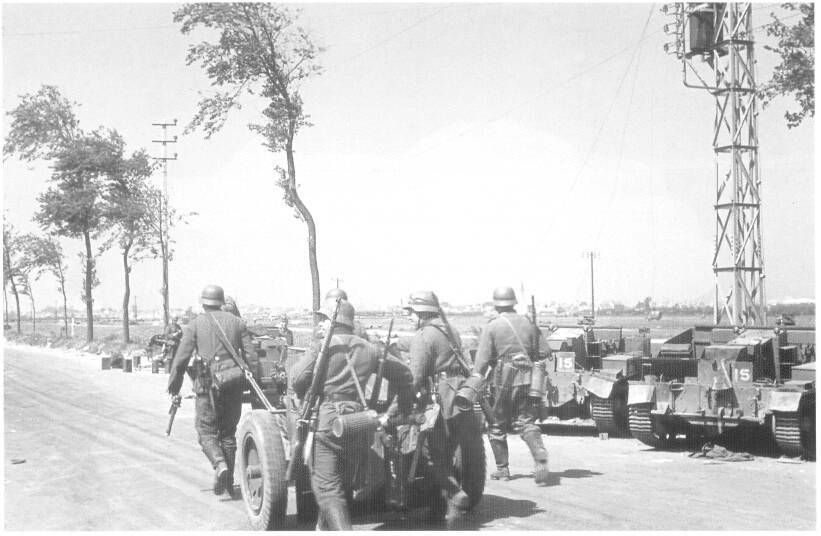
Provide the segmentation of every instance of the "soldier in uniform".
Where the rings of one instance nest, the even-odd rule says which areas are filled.
[[[381,349],[354,334],[354,307],[344,299],[340,304],[329,351],[327,374],[322,390],[316,430],[313,443],[311,485],[319,510],[318,527],[329,530],[352,530],[347,500],[352,491],[352,469],[358,455],[366,453],[370,445],[366,443],[353,445],[331,434],[332,426],[338,416],[365,410],[359,396],[354,381],[364,389],[365,382],[377,370]],[[397,388],[399,412],[409,414],[412,404],[412,376],[407,366],[399,360],[389,355],[384,361],[383,376]],[[318,351],[311,349],[294,367],[292,377],[293,389],[300,398],[304,397],[311,383],[315,361],[318,357]],[[320,331],[328,333],[336,300],[326,302],[319,314],[323,319]]]
[[[343,289],[335,288],[330,290],[326,293],[325,300],[327,302],[332,302],[339,298],[345,301],[348,301],[348,295]],[[364,328],[358,320],[354,320],[354,334],[359,337],[370,341],[370,339]]]
[[[503,368],[509,364],[516,370],[508,398],[496,401],[495,422],[489,426],[488,435],[498,470],[490,475],[492,479],[509,480],[507,432],[518,433],[531,451],[535,464],[535,479],[537,483],[545,483],[548,477],[548,455],[543,443],[540,429],[536,424],[540,401],[529,396],[532,360],[544,359],[542,355],[536,355],[536,348],[547,349],[547,345],[539,343],[540,331],[525,316],[517,314],[514,307],[517,302],[514,290],[510,287],[499,287],[493,291],[494,306],[499,316],[489,322],[481,334],[474,365],[474,374],[484,377],[488,367],[494,367],[493,384],[497,397],[502,394]]]
[[[168,359],[171,360],[175,355],[181,339],[183,331],[178,322],[178,317],[173,317],[166,328],[163,336],[168,342]]]
[[[454,398],[460,386],[470,373],[457,354],[462,342],[457,331],[452,330],[452,335],[455,340],[451,340],[446,326],[441,317],[438,297],[431,291],[421,291],[410,294],[406,308],[416,322],[417,330],[410,342],[409,351],[414,393],[421,393],[420,400],[424,406],[434,396],[440,407],[440,414],[428,440],[431,458],[434,465],[434,475],[443,500],[447,505],[446,521],[449,528],[453,528],[469,507],[469,497],[461,488],[454,474],[453,460],[454,452],[461,442],[482,435],[465,433],[468,426],[478,426],[471,413],[460,410],[454,403]],[[439,510],[435,502],[434,511]]]
[[[222,360],[233,360],[230,350],[222,343],[220,334],[212,319],[222,328],[226,338],[253,372],[258,369],[258,358],[252,347],[252,342],[244,322],[237,317],[220,309],[224,302],[224,293],[222,288],[216,285],[208,285],[202,291],[200,299],[204,311],[186,326],[179,349],[173,363],[167,391],[179,401],[179,393],[189,361],[195,352],[202,361],[197,363],[192,379],[196,396],[195,409],[195,425],[201,447],[214,469],[213,493],[220,495],[226,490],[233,494],[233,476],[236,447],[236,430],[241,411],[244,382],[234,387],[218,391],[214,389],[210,372],[212,365]]]

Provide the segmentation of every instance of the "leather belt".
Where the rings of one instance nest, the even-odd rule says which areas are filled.
[[[334,393],[323,396],[323,401],[328,402],[359,402],[356,394],[354,393],[349,394],[343,393]]]
[[[439,379],[454,378],[465,378],[468,376],[460,369],[452,369],[450,370],[442,371],[436,374]]]

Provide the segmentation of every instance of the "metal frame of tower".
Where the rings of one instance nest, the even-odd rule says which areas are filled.
[[[764,270],[762,246],[759,153],[757,126],[758,109],[752,17],[752,3],[678,3],[665,5],[661,11],[673,17],[673,22],[664,26],[665,31],[675,37],[675,41],[664,45],[664,49],[682,62],[684,86],[708,90],[715,101],[715,116],[712,142],[715,155],[716,187],[715,203],[716,231],[712,263],[715,281],[714,324],[726,322],[739,328],[766,325],[766,301],[764,289]]]

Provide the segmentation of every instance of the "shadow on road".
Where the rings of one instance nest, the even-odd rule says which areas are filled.
[[[501,519],[516,517],[517,518],[525,518],[545,511],[533,501],[524,499],[513,499],[491,494],[485,494],[481,502],[467,517],[461,529],[466,530],[476,530],[481,528],[487,523]]]
[[[489,494],[485,494],[477,507],[463,518],[458,527],[453,527],[459,530],[478,530],[488,523],[496,520],[514,517],[523,518],[544,512],[535,502],[529,500],[515,499]],[[378,523],[369,530],[411,531],[428,530],[446,530],[444,522],[431,519],[429,507],[419,507],[406,512],[383,511],[354,516],[354,525]],[[309,527],[299,526],[297,530],[307,530]]]
[[[545,487],[560,485],[562,478],[587,478],[602,475],[602,473],[585,469],[567,469],[561,472],[551,472],[545,485]]]

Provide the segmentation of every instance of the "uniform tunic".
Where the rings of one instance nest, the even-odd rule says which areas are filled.
[[[471,440],[478,435],[469,433],[468,428],[478,426],[472,411],[463,412],[454,406],[454,397],[460,386],[469,373],[460,362],[454,350],[461,347],[461,338],[455,329],[452,334],[456,341],[449,340],[444,322],[439,317],[424,321],[410,342],[410,362],[414,385],[414,392],[426,392],[431,383],[438,396],[437,399],[441,407],[440,415],[428,439],[431,460],[435,466],[434,477],[442,499],[447,500],[454,496],[460,489],[454,474],[453,457],[456,447],[461,445],[463,441]],[[463,446],[462,452],[470,450]]]
[[[536,357],[536,343],[539,342],[540,358],[549,351],[540,330],[525,316],[509,312],[503,312],[495,319],[489,322],[481,334],[475,360],[474,370],[483,376],[489,366],[495,366],[493,383],[498,397],[500,392],[503,366],[511,361],[512,357],[520,352],[532,358]],[[539,429],[534,423],[538,417],[538,401],[532,400],[528,395],[532,374],[530,370],[518,370],[514,376],[513,387],[508,400],[496,400],[496,422],[488,428],[491,439],[505,440],[507,431],[522,432]]]
[[[219,461],[225,461],[225,450],[236,451],[236,428],[241,414],[242,386],[216,393],[211,389],[210,376],[202,374],[193,381],[196,398],[195,407],[196,411],[195,424],[202,450],[215,468]],[[232,359],[230,351],[220,342],[218,331],[206,313],[202,313],[193,319],[183,331],[183,336],[172,364],[167,391],[172,394],[178,394],[183,382],[186,368],[195,350],[202,359],[201,369],[210,370],[209,365],[215,360]],[[210,312],[222,328],[227,338],[255,375],[258,369],[258,357],[252,346],[251,338],[244,321],[228,312],[216,310]]]

